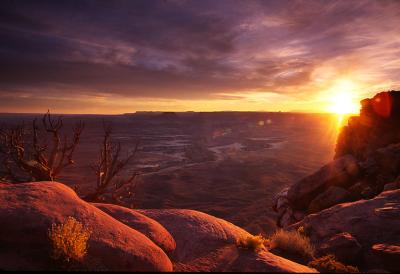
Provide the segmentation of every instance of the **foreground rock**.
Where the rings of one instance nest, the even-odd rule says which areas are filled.
[[[0,269],[7,270],[48,270],[57,267],[51,259],[52,246],[48,236],[48,230],[52,224],[63,223],[67,217],[71,216],[93,231],[88,243],[88,251],[87,258],[84,262],[85,269],[93,270],[126,271],[172,271],[172,265],[167,255],[146,236],[116,220],[96,207],[80,199],[73,190],[62,184],[54,182],[36,182],[34,183],[12,184],[0,184]]]
[[[119,221],[136,230],[140,232],[146,236],[165,251],[168,254],[172,254],[176,247],[176,244],[174,239],[168,231],[160,224],[156,221],[142,214],[135,210],[112,204],[108,204],[94,203],[95,206],[108,214]]]
[[[265,250],[257,253],[253,251],[239,249],[236,245],[237,240],[241,238],[251,236],[248,232],[230,223],[223,220],[198,211],[181,209],[153,209],[149,210],[138,210],[138,211],[162,224],[173,236],[176,242],[176,249],[174,253],[171,257],[174,263],[174,269],[177,271],[258,271],[281,272],[313,272],[314,270],[305,266],[296,263],[275,255]]]
[[[400,265],[397,260],[391,262],[395,266],[388,264],[388,259],[381,258],[391,258],[391,256],[398,256],[397,249],[393,246],[398,246],[400,242],[400,190],[393,190],[384,192],[373,199],[341,204],[322,211],[316,214],[309,215],[299,222],[291,226],[290,229],[296,229],[302,226],[310,237],[311,241],[317,248],[320,253],[332,253],[342,258],[342,252],[350,252],[348,256],[353,256],[353,262],[363,270],[374,269],[372,268],[385,269],[391,271],[400,271]],[[378,253],[377,243],[392,247],[387,249],[387,253],[383,247]],[[345,236],[337,236],[342,232],[346,232]],[[351,250],[345,251],[345,246],[351,247]],[[387,254],[385,255],[376,255],[378,254]]]
[[[133,210],[109,204],[90,204],[80,199],[73,190],[62,184],[54,182],[38,182],[18,184],[0,184],[0,221],[2,226],[0,230],[0,270],[57,270],[66,268],[50,258],[53,248],[48,236],[48,231],[52,224],[63,223],[70,215],[92,231],[88,244],[88,252],[78,269],[66,267],[70,270],[145,271],[227,271],[311,272],[315,270],[275,255],[265,250],[256,251],[238,248],[236,243],[239,238],[252,236],[242,229],[226,221],[197,211],[173,209]],[[174,269],[169,258],[159,246],[170,253],[174,263]]]
[[[290,203],[295,207],[301,209],[306,209],[315,196],[332,186],[341,187],[348,186],[359,174],[359,167],[356,159],[350,155],[346,155],[324,166],[319,170],[313,174],[301,180],[290,187],[287,194],[287,197]]]

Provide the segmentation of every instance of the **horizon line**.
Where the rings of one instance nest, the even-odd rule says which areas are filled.
[[[267,111],[263,110],[257,111],[237,111],[233,110],[199,111],[156,111],[150,110],[152,111],[137,111],[133,112],[106,114],[108,113],[63,113],[51,112],[51,114],[56,115],[95,115],[112,116],[129,115],[133,115],[143,113],[283,113],[304,114],[320,114],[343,115],[359,115],[359,113],[347,113],[341,114],[333,112],[318,112],[296,111]],[[0,112],[0,115],[8,114],[27,115],[41,115],[47,112]]]

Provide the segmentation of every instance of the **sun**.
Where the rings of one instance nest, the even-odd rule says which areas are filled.
[[[349,114],[354,114],[359,112],[359,104],[356,98],[356,93],[357,85],[350,80],[342,80],[337,82],[331,90],[332,95],[330,99],[329,111],[340,115]]]

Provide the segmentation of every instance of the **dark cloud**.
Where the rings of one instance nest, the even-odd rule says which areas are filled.
[[[338,69],[338,73],[350,69],[365,72],[365,63],[360,62],[358,68],[356,60],[375,62],[380,70],[373,75],[380,79],[389,79],[392,84],[400,81],[396,75],[400,66],[392,63],[393,56],[399,58],[398,43],[400,28],[400,6],[398,1],[244,1],[224,0],[216,1],[154,0],[118,1],[81,1],[2,1],[0,8],[0,97],[11,99],[10,91],[38,96],[62,94],[66,97],[84,94],[113,96],[179,99],[241,98],[240,92],[269,92],[291,94],[312,84],[319,68],[327,63]]]

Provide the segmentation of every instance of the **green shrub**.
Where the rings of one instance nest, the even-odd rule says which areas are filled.
[[[357,267],[355,267],[347,265],[347,266],[337,261],[334,255],[328,255],[324,256],[314,260],[308,264],[308,266],[316,269],[320,272],[337,273],[359,273],[359,271]]]
[[[49,230],[49,237],[51,241],[53,254],[52,255],[54,259],[59,259],[63,260],[67,262],[74,261],[82,261],[85,256],[87,252],[87,242],[91,234],[91,231],[83,227],[83,225],[74,218],[69,216],[64,223],[56,225],[57,224],[52,224],[52,226]]]

